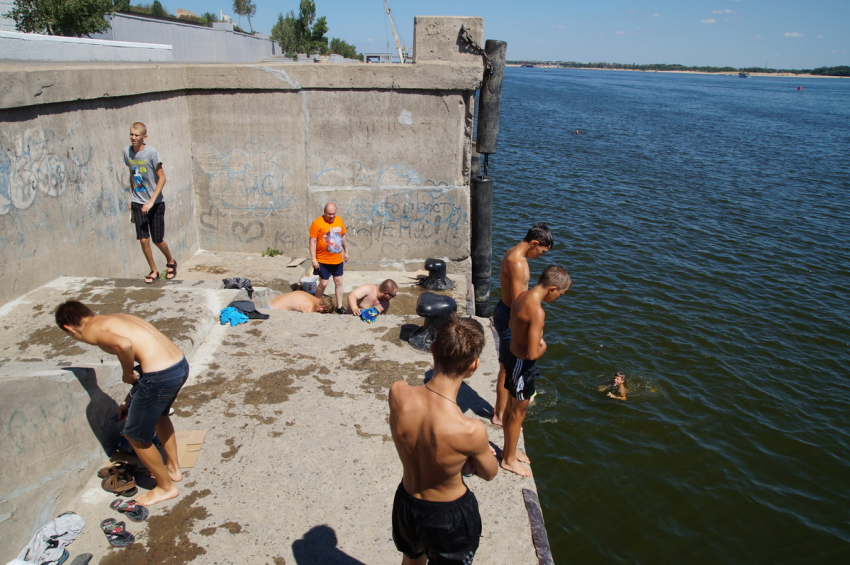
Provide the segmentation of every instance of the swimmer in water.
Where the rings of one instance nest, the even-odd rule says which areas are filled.
[[[600,387],[600,391],[608,391],[606,396],[621,400],[626,400],[628,391],[625,386],[624,379],[625,381],[625,373],[621,372],[617,372],[614,378],[606,382],[604,386]]]

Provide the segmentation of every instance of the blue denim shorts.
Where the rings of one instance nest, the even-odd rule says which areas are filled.
[[[141,443],[150,443],[153,439],[159,418],[167,415],[178,393],[189,376],[189,366],[184,356],[181,361],[162,371],[142,373],[137,384],[134,388],[123,433],[125,437]]]

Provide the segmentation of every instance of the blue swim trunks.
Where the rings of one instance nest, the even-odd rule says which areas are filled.
[[[134,388],[123,433],[125,437],[141,443],[150,443],[153,439],[159,417],[167,416],[176,396],[189,376],[189,366],[184,356],[181,361],[162,371],[142,373]]]

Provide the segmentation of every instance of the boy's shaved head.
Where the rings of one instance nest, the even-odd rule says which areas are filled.
[[[141,122],[135,122],[130,128],[139,131],[142,135],[146,135],[147,130],[145,124]]]
[[[385,279],[380,285],[378,290],[394,294],[397,292],[398,288],[397,283],[391,279]]]
[[[541,275],[537,284],[548,288],[549,287],[554,286],[560,291],[569,289],[571,285],[571,279],[565,268],[558,265],[553,265],[546,268]]]

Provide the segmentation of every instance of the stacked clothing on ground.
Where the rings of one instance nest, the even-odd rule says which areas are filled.
[[[249,299],[252,298],[254,290],[250,279],[239,277],[232,277],[223,279],[224,289],[244,289],[247,291]]]
[[[253,302],[249,300],[238,300],[230,303],[228,306],[236,309],[250,319],[260,319],[264,320],[270,318],[270,315],[259,312]]]

